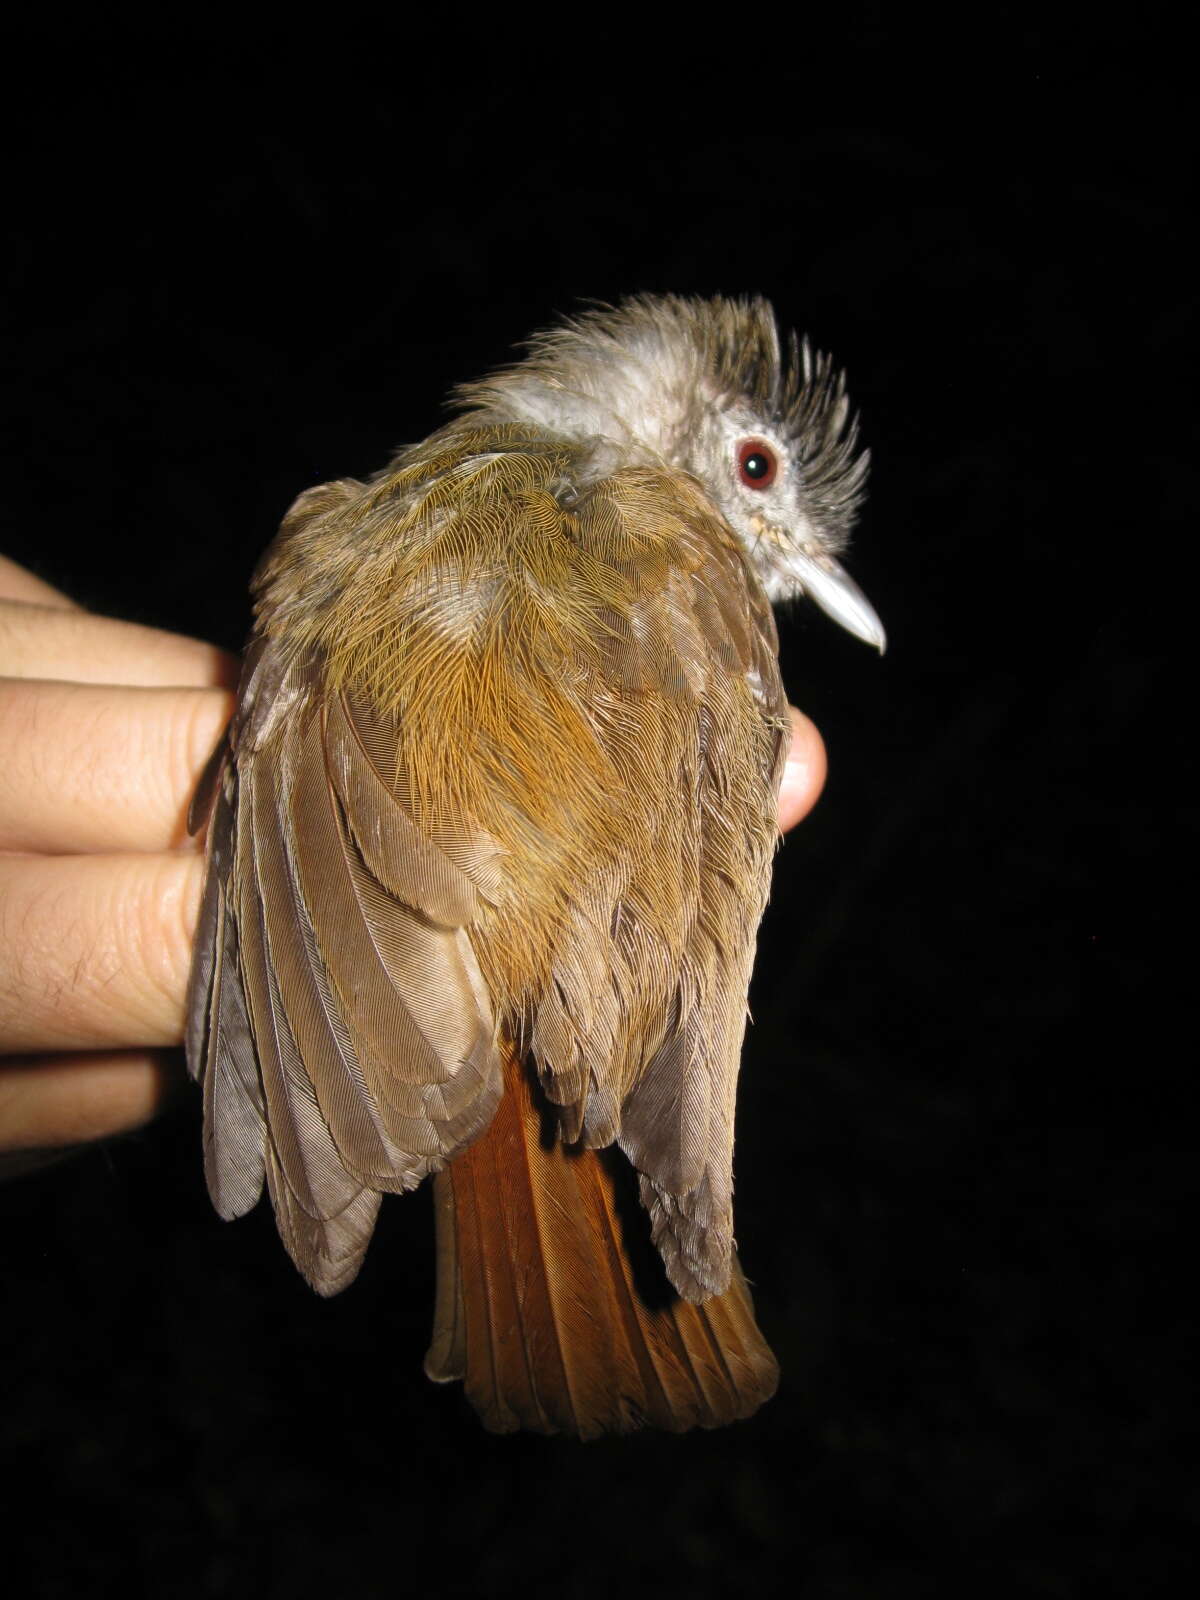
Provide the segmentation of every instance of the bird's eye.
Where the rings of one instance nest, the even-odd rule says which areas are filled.
[[[740,481],[747,487],[762,490],[768,488],[775,480],[778,470],[778,461],[774,450],[762,440],[752,439],[743,442],[738,448],[737,459]]]

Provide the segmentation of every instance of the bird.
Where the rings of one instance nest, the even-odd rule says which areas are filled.
[[[437,1277],[427,1376],[463,1386],[484,1427],[592,1437],[650,1426],[680,1432],[748,1417],[775,1392],[779,1367],[758,1326],[733,1234],[732,1173],[735,1095],[755,942],[778,838],[776,802],[790,731],[772,604],[804,594],[857,637],[883,651],[883,624],[839,561],[862,499],[867,467],[841,373],[806,341],[782,337],[766,300],[643,294],[582,310],[530,339],[518,360],[454,392],[451,419],[366,481],[343,478],[300,493],[251,580],[256,611],[232,721],[195,792],[189,826],[208,826],[206,875],[188,995],[187,1056],[202,1089],[206,1186],[221,1218],[245,1215],[267,1187],[283,1246],[318,1295],[338,1294],[358,1273],[383,1197],[433,1180]]]

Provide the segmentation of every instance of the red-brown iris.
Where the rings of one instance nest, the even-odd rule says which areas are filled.
[[[760,439],[747,439],[739,446],[737,456],[738,469],[741,482],[747,487],[762,490],[768,488],[775,480],[778,470],[778,460],[773,448]]]

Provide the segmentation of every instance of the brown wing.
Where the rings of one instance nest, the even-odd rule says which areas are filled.
[[[296,667],[272,678],[276,712],[258,702],[253,670],[234,731],[235,748],[210,830],[210,866],[193,975],[189,1051],[193,1071],[205,1081],[207,1176],[214,1203],[223,1216],[239,1215],[255,1203],[265,1171],[281,1235],[296,1264],[318,1292],[333,1294],[354,1277],[370,1237],[382,1191],[412,1188],[488,1123],[500,1092],[499,1065],[488,1001],[464,927],[474,910],[475,890],[462,871],[414,833],[388,782],[387,739],[374,718],[347,693],[325,698],[311,669]]]
[[[725,1292],[730,1282],[732,1251],[731,1173],[735,1093],[756,931],[765,901],[776,832],[776,797],[785,743],[785,711],[771,611],[731,535],[686,481],[630,473],[601,486],[579,513],[576,541],[597,560],[625,573],[632,592],[612,605],[592,687],[594,729],[625,792],[615,829],[621,854],[575,882],[530,1038],[543,1087],[562,1108],[564,1132],[597,1146],[616,1138],[639,1172],[656,1242],[676,1290],[694,1301]]]

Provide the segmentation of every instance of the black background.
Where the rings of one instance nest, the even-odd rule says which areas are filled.
[[[22,1486],[10,1499],[22,1594],[390,1595],[420,1588],[492,1593],[540,1583],[574,1596],[651,1583],[668,1592],[868,1597],[984,1593],[1048,1596],[1177,1592],[1199,1505],[1184,1314],[1195,1257],[1180,1215],[1191,1190],[1193,1037],[1179,1032],[1194,966],[1182,826],[1196,794],[1183,675],[1194,622],[1195,419],[1191,404],[1194,281],[1178,250],[1190,172],[1185,96],[1161,67],[1181,45],[1145,23],[1107,38],[1050,37],[992,11],[972,31],[862,16],[777,39],[767,18],[737,18],[706,48],[684,44],[678,23],[476,24],[457,14],[377,35],[273,42],[23,35],[10,70],[29,97],[11,132],[4,335],[6,551],[96,609],[238,646],[248,624],[247,575],[295,492],[321,479],[366,473],[439,422],[441,397],[561,310],[634,291],[761,293],[846,366],[873,458],[870,498],[849,561],[890,631],[882,662],[807,609],[783,619],[785,679],[827,736],[832,771],[822,804],[783,849],[760,949],[738,1115],[738,1234],[784,1387],[758,1418],[716,1434],[575,1444],[483,1435],[459,1394],[421,1376],[433,1281],[427,1196],[389,1203],[360,1282],[331,1304],[313,1298],[284,1259],[265,1208],[237,1226],[218,1223],[203,1193],[196,1098],[154,1127],[4,1189],[4,1439]]]

